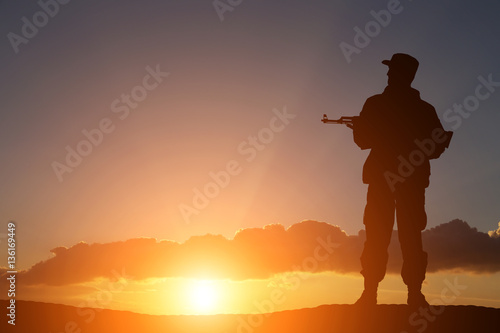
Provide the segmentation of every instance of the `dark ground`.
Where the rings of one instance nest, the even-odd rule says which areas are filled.
[[[54,304],[24,301],[16,301],[16,326],[8,325],[6,313],[7,301],[3,300],[0,303],[1,310],[1,332],[60,333],[165,332],[174,333],[178,332],[195,333],[201,332],[220,333],[252,333],[257,332],[282,333],[305,332],[309,333],[320,332],[358,332],[405,333],[416,332],[423,333],[440,332],[476,332],[481,333],[500,332],[500,309],[472,306],[448,306],[441,308],[434,308],[434,312],[411,312],[406,305],[379,305],[370,310],[358,309],[351,305],[325,305],[315,308],[279,312],[261,315],[174,316],[154,316],[122,311],[81,308]]]

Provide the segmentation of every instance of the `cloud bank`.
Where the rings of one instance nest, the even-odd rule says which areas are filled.
[[[29,269],[18,273],[18,281],[26,285],[46,285],[57,286],[82,283],[101,278],[115,280],[124,277],[138,280],[169,277],[214,278],[240,280],[270,277],[274,274],[293,271],[332,271],[340,273],[357,273],[360,269],[359,261],[365,238],[364,230],[357,235],[348,235],[337,226],[318,221],[303,221],[285,229],[282,225],[274,224],[259,228],[240,229],[231,240],[219,235],[195,236],[183,243],[151,238],[138,238],[103,244],[89,244],[82,242],[69,248],[58,247],[51,250],[54,256],[33,266]],[[499,230],[488,233],[481,232],[460,220],[454,220],[423,232],[424,249],[429,253],[428,272],[451,270],[478,273],[492,273],[500,271],[500,243]],[[401,258],[396,231],[394,231],[389,253],[388,273],[400,274]],[[0,269],[0,275],[5,275],[6,269]]]

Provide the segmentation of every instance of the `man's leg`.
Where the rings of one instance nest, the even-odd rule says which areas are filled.
[[[410,184],[403,184],[409,186],[403,186],[396,191],[396,211],[399,239],[403,257],[403,264],[401,274],[404,282],[408,287],[408,305],[421,306],[427,305],[425,298],[421,292],[421,285],[425,279],[425,275],[427,264],[427,253],[423,251],[421,231],[425,229],[427,222],[427,216],[425,210],[425,188],[423,187]]]
[[[364,284],[365,289],[361,297],[356,304],[376,304],[376,294],[378,285],[385,275],[388,256],[387,249],[389,245],[393,229],[395,205],[393,194],[385,183],[375,183],[368,186],[367,202],[364,214],[364,221],[366,233],[366,240],[364,244],[364,249],[360,259],[362,268],[361,274],[364,276]]]

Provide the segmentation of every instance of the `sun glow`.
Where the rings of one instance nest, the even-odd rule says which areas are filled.
[[[214,282],[206,280],[200,280],[193,283],[190,289],[190,298],[191,304],[194,310],[201,313],[206,313],[213,312],[217,304],[218,294]]]

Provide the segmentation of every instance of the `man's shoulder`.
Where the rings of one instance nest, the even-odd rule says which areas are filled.
[[[377,94],[367,98],[363,106],[363,108],[360,114],[362,116],[366,116],[379,114],[381,110],[385,110],[386,109],[387,101],[386,97],[382,94]]]
[[[367,97],[365,104],[369,105],[370,104],[376,104],[384,102],[386,100],[386,96],[385,96],[382,94],[377,94],[372,96],[368,98]]]
[[[385,99],[385,98],[384,94],[380,93],[382,94],[377,94],[369,97],[368,96],[367,101],[375,101]]]
[[[426,108],[426,109],[434,111],[435,110],[434,106],[429,103],[426,101],[422,99],[420,99],[421,105],[422,108]]]

